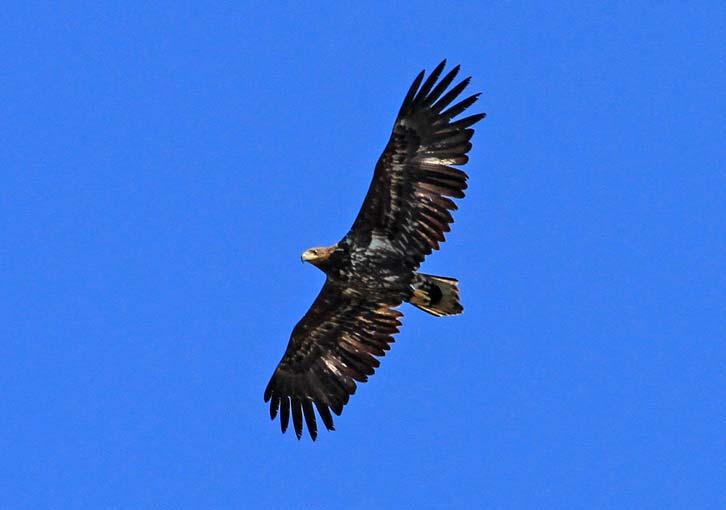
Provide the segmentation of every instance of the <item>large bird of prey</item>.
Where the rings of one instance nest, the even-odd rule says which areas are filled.
[[[270,402],[270,414],[273,421],[279,413],[282,432],[286,431],[291,416],[296,435],[300,440],[304,420],[313,441],[318,436],[314,406],[327,430],[335,430],[330,410],[339,416],[356,388],[356,382],[365,382],[379,365],[378,356],[384,356],[399,329],[402,313],[395,308],[405,301],[437,317],[462,313],[457,280],[416,272],[425,257],[438,248],[453,221],[450,211],[457,208],[452,198],[463,198],[468,175],[453,166],[467,164],[475,124],[486,116],[481,113],[454,120],[476,101],[479,93],[457,101],[471,78],[464,79],[447,91],[459,72],[458,65],[439,80],[446,63],[442,61],[425,80],[423,71],[416,77],[406,95],[393,127],[391,137],[376,166],[373,178],[361,209],[349,232],[336,245],[309,249],[302,254],[303,259],[326,273],[326,281],[315,301],[293,330],[287,348],[264,393],[264,402]]]

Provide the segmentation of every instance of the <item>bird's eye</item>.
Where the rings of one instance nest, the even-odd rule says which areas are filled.
[[[314,255],[317,255],[317,249],[313,249],[312,252]]]

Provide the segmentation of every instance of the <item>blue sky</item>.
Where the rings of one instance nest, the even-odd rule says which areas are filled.
[[[9,509],[272,508],[725,508],[726,216],[724,31],[726,10],[721,2],[551,2],[319,4],[171,3],[41,4],[11,1],[0,15],[0,183],[0,507]],[[425,263],[424,271],[460,278],[466,313],[459,318],[437,319],[405,305],[404,328],[376,375],[353,397],[333,432],[299,442],[270,421],[261,394],[296,324],[324,281],[320,272],[298,261],[304,248],[336,242],[351,225],[404,94],[417,72],[444,59],[461,64],[489,117],[479,125],[469,163],[470,187],[447,243]]]

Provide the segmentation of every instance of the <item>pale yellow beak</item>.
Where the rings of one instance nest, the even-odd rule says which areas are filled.
[[[302,254],[301,258],[302,262],[310,262],[317,259],[319,257],[315,254],[314,254],[312,250],[307,250]]]

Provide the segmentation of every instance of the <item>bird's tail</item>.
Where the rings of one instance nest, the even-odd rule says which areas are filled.
[[[410,303],[426,312],[439,317],[462,314],[463,310],[460,300],[458,285],[458,280],[450,278],[417,273],[412,284],[413,292],[409,300]]]

